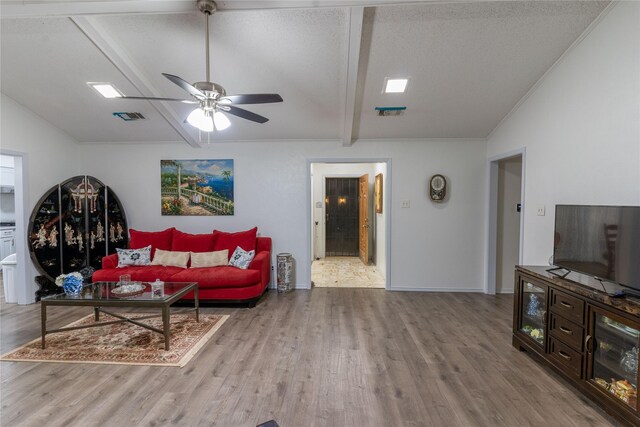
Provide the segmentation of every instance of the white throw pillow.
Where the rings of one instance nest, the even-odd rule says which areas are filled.
[[[137,249],[124,249],[116,248],[117,253],[118,257],[118,263],[117,267],[119,268],[127,266],[135,265],[139,266],[144,265],[149,265],[150,261],[151,245],[143,248]]]
[[[191,267],[194,268],[212,267],[228,265],[228,249],[210,252],[191,252]]]
[[[190,252],[172,251],[167,251],[159,249],[156,249],[151,265],[173,266],[182,268],[186,268],[189,260]]]
[[[248,252],[244,250],[238,246],[235,250],[230,259],[228,264],[235,267],[242,269],[247,269],[249,266],[255,255],[255,249]]]

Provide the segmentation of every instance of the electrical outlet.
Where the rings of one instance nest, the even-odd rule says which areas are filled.
[[[545,216],[545,205],[538,205],[537,210],[537,215],[540,216]]]
[[[401,202],[401,207],[404,208],[410,208],[410,202],[409,200],[405,200]]]

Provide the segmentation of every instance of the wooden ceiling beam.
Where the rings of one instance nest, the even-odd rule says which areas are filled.
[[[92,17],[75,17],[70,18],[79,29],[134,87],[144,96],[160,97],[163,95],[158,92],[135,64],[125,53],[107,32]],[[201,147],[198,141],[186,130],[182,119],[170,108],[163,101],[147,101],[188,144],[194,147]]]
[[[362,34],[364,15],[364,7],[354,7],[350,9],[350,22],[347,61],[346,82],[344,107],[343,122],[343,137],[342,135],[343,146],[351,146],[353,143],[353,132],[356,108],[356,90],[358,82],[358,69],[359,69]]]

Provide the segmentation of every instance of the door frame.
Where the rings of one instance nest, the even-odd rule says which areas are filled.
[[[313,261],[313,250],[312,243],[314,240],[312,237],[314,231],[313,227],[312,202],[313,204],[311,183],[312,181],[311,170],[311,164],[316,163],[343,164],[344,163],[386,163],[386,177],[384,177],[383,205],[386,210],[385,215],[385,290],[390,289],[391,266],[391,243],[392,183],[392,158],[314,158],[307,159],[306,170],[306,182],[307,228],[307,258],[309,262],[305,269],[305,273],[307,289],[311,289],[311,264]]]
[[[521,156],[522,161],[520,198],[521,202],[518,263],[523,264],[524,230],[526,206],[525,198],[526,166],[526,146],[518,149],[496,155],[488,158],[487,179],[488,184],[487,231],[486,271],[484,287],[484,293],[494,295],[496,294],[497,236],[498,228],[498,204],[499,184],[498,173],[500,161],[519,156]]]
[[[28,203],[29,199],[28,194],[28,155],[23,152],[5,149],[0,149],[0,154],[15,157],[15,181],[14,185],[15,203],[15,221],[16,229],[15,233],[16,267],[16,272],[15,281],[16,287],[17,303],[22,305],[34,303],[36,287],[32,280],[30,283],[27,279],[34,276],[35,270],[32,270],[32,264],[28,250],[27,239],[27,228],[28,224],[25,221],[26,215],[29,211]]]

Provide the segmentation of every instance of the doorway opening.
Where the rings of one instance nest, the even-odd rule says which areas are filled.
[[[325,178],[325,257],[359,257],[359,238],[358,219],[359,214],[358,193],[358,178]]]
[[[387,162],[365,163],[337,163],[329,162],[314,162],[310,163],[311,189],[311,259],[310,278],[313,287],[340,287],[385,288],[387,283],[387,216],[384,208],[378,213],[374,205],[375,199],[374,195],[379,193],[381,201],[389,199],[384,190],[387,174]],[[376,176],[379,176],[379,189],[374,188]]]
[[[25,154],[0,149],[0,201],[0,229],[1,233],[0,244],[0,258],[15,254],[12,280],[3,276],[2,292],[5,302],[27,304],[35,301],[34,287],[26,281],[30,274],[28,262],[29,258],[27,250],[25,213],[27,208],[25,195],[26,159]]]
[[[489,239],[486,293],[514,293],[514,266],[522,263],[522,232],[524,224],[524,179],[525,153],[523,149],[517,151],[498,156],[490,160],[489,169],[490,192],[489,207]]]

